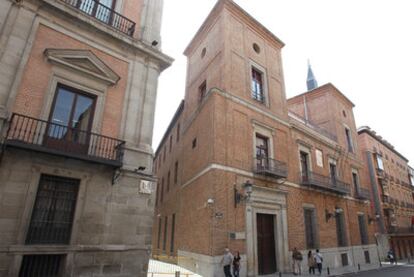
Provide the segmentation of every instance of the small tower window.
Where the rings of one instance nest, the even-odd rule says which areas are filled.
[[[204,57],[206,54],[206,48],[204,47],[201,52],[201,58],[205,58]]]
[[[258,44],[254,43],[253,46],[254,51],[258,54],[259,54],[261,49],[260,48]]]
[[[264,98],[263,79],[263,73],[254,68],[252,68],[252,91],[252,95],[253,99],[258,100],[256,101],[264,102]]]

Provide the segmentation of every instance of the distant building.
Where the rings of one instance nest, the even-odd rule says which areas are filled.
[[[376,215],[376,231],[379,235],[384,256],[388,248],[392,248],[399,259],[405,259],[414,255],[414,227],[412,224],[414,217],[414,199],[413,172],[412,168],[408,166],[408,159],[401,154],[388,142],[374,131],[368,127],[362,127],[358,129],[358,143],[360,145],[365,164],[364,171],[365,177],[372,186],[373,196],[373,209]]]
[[[0,276],[146,276],[151,244],[151,231],[154,202],[152,166],[153,152],[151,147],[158,75],[173,61],[161,52],[160,29],[163,0],[0,0],[0,138],[1,142],[0,185]]]
[[[176,263],[204,276],[220,276],[222,269],[219,264],[224,248],[229,247],[233,252],[240,251],[242,258],[242,276],[255,276],[291,271],[291,252],[295,246],[306,256],[308,250],[321,249],[325,266],[332,269],[361,267],[378,262],[374,233],[375,227],[369,202],[370,196],[369,183],[362,177],[363,162],[359,149],[352,102],[332,84],[312,87],[310,91],[286,100],[281,56],[282,42],[268,30],[232,1],[219,0],[184,52],[188,59],[188,66],[185,98],[177,110],[156,152],[154,167],[158,180],[155,218],[153,229],[153,256],[158,259]]]

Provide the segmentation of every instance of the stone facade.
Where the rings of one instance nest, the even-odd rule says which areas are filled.
[[[372,218],[369,201],[369,185],[363,178],[363,161],[359,151],[352,103],[332,83],[286,100],[281,55],[283,43],[232,1],[223,0],[218,2],[185,51],[188,60],[187,83],[185,97],[159,145],[154,161],[154,169],[159,180],[157,192],[155,218],[153,228],[153,257],[177,263],[204,276],[224,276],[219,262],[224,248],[229,247],[233,253],[239,251],[242,256],[242,276],[258,276],[265,271],[292,272],[291,252],[295,246],[306,256],[308,250],[319,248],[324,256],[325,267],[335,268],[344,267],[351,270],[359,264],[363,267],[368,263],[378,263]],[[274,256],[269,269],[264,269],[263,248],[257,241],[267,235],[274,239]],[[260,97],[252,96],[252,70],[259,71],[262,79]],[[308,240],[304,212],[309,209],[313,211],[313,238]],[[266,164],[258,163],[258,152],[264,148],[258,144],[266,139]],[[301,154],[307,155],[307,171],[301,165]],[[271,222],[269,231],[263,231],[261,222]],[[308,172],[313,184],[304,179],[304,171]],[[339,244],[337,229],[341,229],[341,240]],[[250,191],[245,187],[246,183],[253,184]],[[335,167],[335,177],[328,177]],[[337,221],[341,221],[342,228],[337,227]],[[364,239],[361,229],[365,230]]]
[[[388,142],[368,127],[362,127],[358,129],[358,140],[365,163],[364,174],[369,181],[372,187],[373,197],[373,211],[377,217],[376,226],[376,232],[380,238],[381,243],[382,255],[385,257],[388,250],[392,248],[398,259],[404,259],[414,256],[414,228],[413,224],[414,212],[414,187],[412,182],[413,174],[412,170],[408,164],[408,160],[401,154]]]
[[[92,1],[52,0],[34,0],[18,1],[6,0],[0,2],[0,132],[1,136],[0,195],[0,276],[18,276],[33,255],[52,257],[60,256],[59,264],[61,276],[145,276],[150,252],[153,220],[155,178],[152,173],[152,137],[158,75],[171,64],[172,59],[161,52],[160,28],[163,0],[114,0],[112,7],[96,6],[92,10]],[[52,237],[41,243],[31,243],[28,237],[33,234],[34,215],[39,209],[42,176],[72,180],[79,184],[75,198],[68,242],[57,242]],[[89,126],[72,128],[54,123],[53,111],[60,113],[56,98],[60,87],[74,91],[75,95],[86,95],[95,102],[90,114],[83,113],[79,118],[90,116]],[[64,129],[65,135],[52,135],[52,127]],[[56,226],[57,216],[49,226]],[[54,206],[48,205],[49,212]]]

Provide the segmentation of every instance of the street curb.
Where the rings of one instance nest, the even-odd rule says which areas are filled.
[[[392,265],[394,266],[381,267],[372,269],[362,270],[354,272],[342,273],[341,274],[329,275],[330,276],[335,277],[344,276],[348,276],[357,274],[365,272],[378,271],[389,269],[390,269],[401,266],[402,265]]]

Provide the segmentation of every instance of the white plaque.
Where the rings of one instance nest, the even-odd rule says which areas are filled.
[[[145,180],[141,180],[140,184],[140,188],[139,192],[143,194],[151,194],[152,192],[152,182]]]

